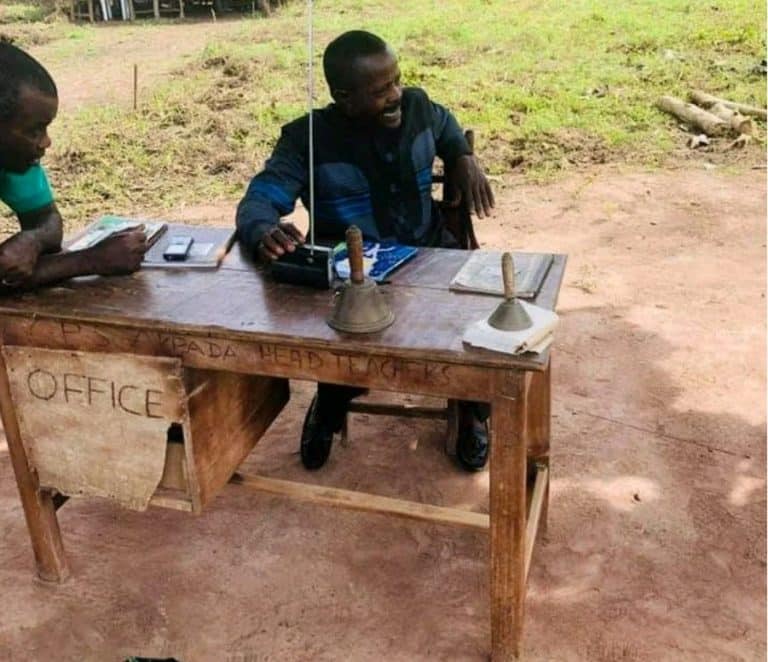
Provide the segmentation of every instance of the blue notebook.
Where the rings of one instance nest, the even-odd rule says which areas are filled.
[[[365,274],[375,281],[380,282],[404,263],[416,255],[418,251],[417,247],[408,246],[389,241],[381,242],[363,241],[363,264]],[[337,275],[343,279],[349,278],[350,272],[346,243],[341,243],[334,248],[334,265]]]

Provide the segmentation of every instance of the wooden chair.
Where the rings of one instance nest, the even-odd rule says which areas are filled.
[[[464,250],[474,250],[480,247],[476,237],[472,220],[471,214],[465,202],[457,206],[447,204],[458,196],[451,183],[450,172],[443,173],[433,175],[433,183],[439,183],[443,184],[442,202],[438,202],[444,222],[446,227],[456,240],[460,248]],[[474,130],[465,130],[465,136],[470,148],[474,152]]]

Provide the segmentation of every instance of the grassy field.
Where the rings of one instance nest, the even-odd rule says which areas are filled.
[[[34,2],[32,1],[22,2],[24,1],[5,0],[0,7],[0,24],[23,22],[31,22],[43,20],[51,14],[53,8],[52,4]]]
[[[521,170],[532,178],[548,178],[597,163],[616,162],[655,167],[667,164],[685,140],[676,123],[653,108],[662,93],[684,97],[692,87],[754,105],[766,105],[765,75],[752,71],[765,55],[765,4],[749,0],[627,0],[618,4],[609,0],[436,0],[410,1],[318,0],[314,8],[318,64],[322,46],[343,30],[362,27],[384,36],[399,53],[405,84],[424,86],[433,98],[454,110],[463,125],[477,129],[479,153],[490,172],[499,175]],[[265,160],[282,124],[306,110],[306,27],[303,2],[297,2],[269,19],[244,17],[230,39],[209,43],[194,63],[146,96],[137,112],[119,107],[91,107],[57,121],[55,129],[57,148],[49,161],[63,207],[71,216],[84,217],[104,210],[129,211],[151,205],[154,209],[218,198],[237,198],[250,174]],[[51,25],[63,53],[87,52],[90,28]],[[317,104],[329,100],[317,66]]]

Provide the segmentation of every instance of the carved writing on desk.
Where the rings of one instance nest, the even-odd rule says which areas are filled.
[[[449,384],[451,377],[449,364],[438,364],[425,361],[343,353],[334,350],[322,351],[265,342],[255,341],[244,344],[220,339],[205,338],[152,331],[140,330],[135,332],[131,346],[135,351],[154,348],[158,345],[170,355],[182,357],[196,356],[207,359],[221,359],[223,363],[241,361],[265,367],[280,367],[303,371],[332,370],[343,376],[351,377],[395,379],[402,378],[442,385]]]
[[[98,496],[114,499],[128,507],[141,510],[145,508],[161,480],[165,459],[168,429],[173,423],[185,425],[188,419],[180,359],[48,349],[6,345],[2,349],[22,441],[30,466],[37,471],[41,486],[55,489],[64,494]]]
[[[162,418],[159,412],[162,405],[162,391],[144,386],[139,386],[92,375],[67,372],[58,373],[39,367],[29,367],[21,372],[26,372],[26,391],[35,399],[48,402],[61,403],[104,409],[105,405],[113,410],[118,410],[132,415],[150,418]]]
[[[182,356],[193,354],[212,359],[238,359],[238,350],[241,356],[246,355],[262,364],[302,370],[316,370],[331,368],[346,376],[379,377],[394,379],[400,376],[444,385],[450,381],[450,366],[446,364],[436,365],[424,361],[353,355],[331,351],[329,361],[329,353],[271,343],[252,342],[245,351],[224,340],[217,340],[141,330],[136,332],[132,348],[138,350],[148,341],[154,340],[167,350],[169,355]]]
[[[341,372],[350,376],[358,375],[381,377],[385,379],[393,379],[402,378],[427,382],[443,387],[451,382],[453,366],[449,364],[416,360],[382,358],[374,356],[366,356],[334,354],[336,361],[336,368]]]
[[[135,332],[133,343],[134,350],[141,347],[143,343],[156,341],[170,355],[183,357],[188,354],[195,354],[212,359],[236,359],[237,355],[231,344],[222,340],[215,340],[207,338],[189,337],[181,335],[158,332],[140,331]]]
[[[355,384],[376,389],[479,400],[488,399],[493,387],[494,370],[430,359],[427,351],[424,358],[395,356],[387,349],[365,353],[343,351],[342,347],[312,348],[308,339],[300,345],[244,338],[230,339],[202,332],[198,335],[145,328],[140,329],[90,322],[77,322],[53,319],[13,317],[5,320],[3,334],[5,343],[106,352],[117,352],[179,357],[185,366],[320,381]]]

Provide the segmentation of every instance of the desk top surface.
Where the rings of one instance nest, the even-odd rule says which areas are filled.
[[[382,352],[406,358],[432,358],[462,364],[540,369],[548,355],[515,357],[464,346],[461,339],[469,324],[488,317],[500,302],[499,297],[451,292],[448,284],[470,255],[465,251],[442,249],[421,249],[416,257],[393,274],[391,282],[380,288],[397,317],[390,327],[374,334],[348,334],[335,331],[325,323],[333,308],[333,293],[277,283],[243,257],[237,244],[218,270],[182,270],[144,269],[128,277],[90,277],[71,280],[61,285],[0,299],[0,315],[20,315],[109,324],[124,327],[159,330],[244,340],[268,340],[305,347],[342,348],[346,351]],[[557,255],[534,303],[550,309],[555,307],[564,272],[566,256]]]

